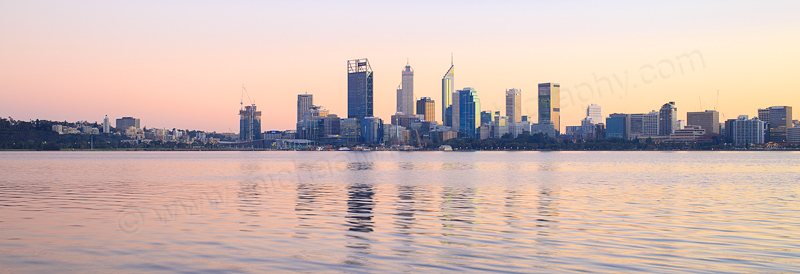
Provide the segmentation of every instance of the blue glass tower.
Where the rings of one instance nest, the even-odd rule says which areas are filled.
[[[348,60],[347,66],[348,70],[348,118],[355,118],[360,121],[367,117],[373,117],[373,72],[367,59],[362,59]]]
[[[459,119],[458,119],[460,135],[470,139],[476,139],[478,136],[477,130],[481,123],[481,117],[480,113],[481,109],[480,105],[480,101],[477,95],[477,91],[472,88],[468,87],[461,90],[457,91],[459,108]]]

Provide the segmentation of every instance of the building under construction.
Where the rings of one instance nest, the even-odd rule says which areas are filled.
[[[239,137],[241,141],[249,141],[258,140],[262,139],[261,132],[261,111],[257,111],[254,103],[249,106],[244,106],[244,109],[240,110],[239,114],[240,116],[240,132]]]

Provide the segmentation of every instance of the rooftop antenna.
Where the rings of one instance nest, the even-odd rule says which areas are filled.
[[[451,66],[453,66],[453,54],[451,51]]]
[[[409,59],[407,56],[407,66],[409,66]]]

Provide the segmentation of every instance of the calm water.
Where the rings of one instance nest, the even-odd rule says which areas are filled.
[[[677,153],[663,152],[151,152],[0,152],[0,272],[138,272],[349,272],[457,272],[682,272],[800,272],[800,153],[778,152]]]

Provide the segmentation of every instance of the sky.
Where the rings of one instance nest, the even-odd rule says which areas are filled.
[[[800,83],[796,80],[800,58],[800,1],[400,1],[25,1],[0,1],[0,118],[101,122],[106,114],[111,120],[126,116],[140,117],[143,127],[238,132],[239,101],[254,102],[262,113],[262,131],[295,129],[297,94],[313,93],[315,103],[342,117],[347,115],[346,63],[348,59],[368,58],[374,73],[374,114],[387,121],[396,110],[396,89],[407,61],[415,71],[415,97],[431,97],[437,103],[437,120],[441,120],[441,80],[454,56],[456,88],[472,87],[477,90],[482,109],[505,112],[505,89],[522,89],[523,115],[537,116],[537,83],[561,83],[562,126],[579,125],[590,103],[601,105],[604,117],[612,113],[647,113],[670,101],[676,102],[680,118],[685,120],[687,111],[718,110],[722,119],[757,114],[757,109],[777,105],[800,106]],[[242,98],[242,85],[248,93]]]

